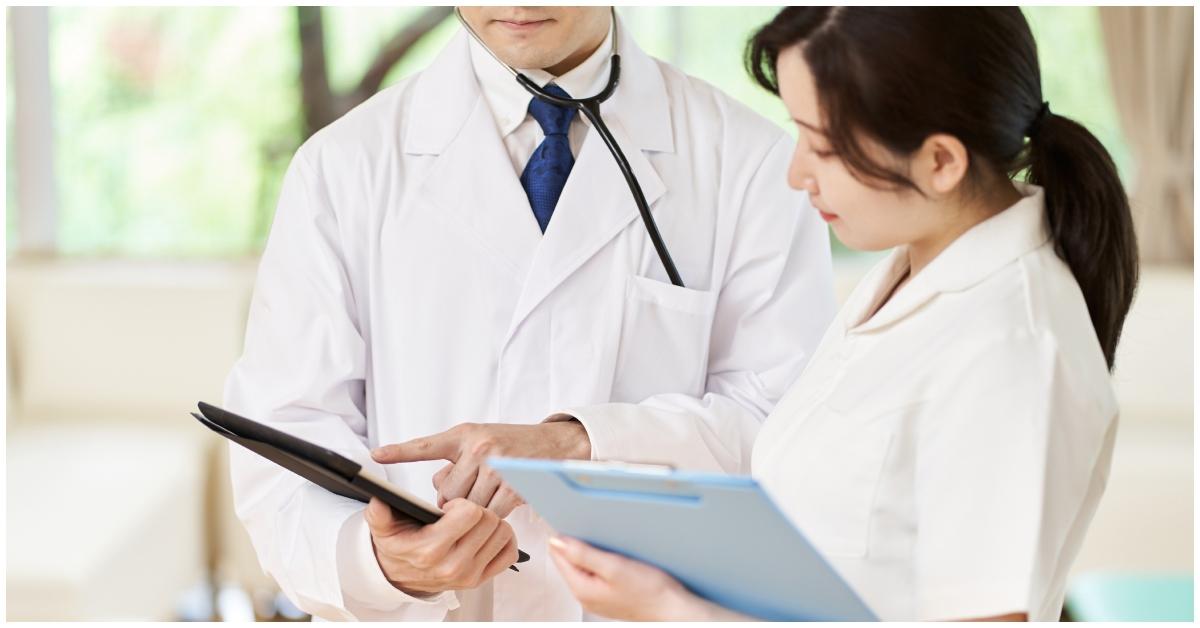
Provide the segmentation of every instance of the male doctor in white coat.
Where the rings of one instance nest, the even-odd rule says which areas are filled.
[[[633,167],[686,287],[670,285],[618,168],[595,130],[580,116],[534,100],[483,47],[461,31],[427,69],[390,87],[318,133],[298,150],[286,175],[251,306],[244,353],[226,383],[227,408],[336,450],[413,493],[445,505],[446,517],[421,529],[398,520],[378,501],[364,509],[234,446],[231,459],[236,507],[264,568],[300,608],[322,618],[373,620],[580,620],[582,612],[546,556],[547,525],[481,465],[486,455],[664,462],[683,468],[745,472],[758,425],[800,372],[834,312],[828,233],[803,194],[788,189],[785,171],[793,141],[780,129],[712,87],[644,54],[618,22],[622,81],[600,110]],[[608,7],[464,7],[464,17],[496,55],[538,83],[576,97],[590,97],[606,85],[613,45]],[[518,543],[533,559],[510,571]]]

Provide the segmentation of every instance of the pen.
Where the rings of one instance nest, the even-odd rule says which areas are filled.
[[[530,556],[522,550],[518,550],[518,558],[517,563],[521,563],[526,562],[530,560]],[[509,567],[512,571],[520,573],[518,569],[515,564]]]

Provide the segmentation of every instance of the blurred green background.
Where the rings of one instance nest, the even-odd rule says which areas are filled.
[[[170,7],[54,7],[49,10],[57,185],[59,196],[58,251],[64,255],[175,258],[234,256],[257,253],[266,239],[279,183],[288,160],[305,136],[300,83],[300,48],[295,7],[188,8]],[[789,129],[781,103],[751,82],[741,64],[742,47],[751,33],[778,10],[772,7],[640,7],[619,9],[626,24],[643,48],[718,86]],[[1086,123],[1105,143],[1125,171],[1129,161],[1111,98],[1096,7],[1025,7],[1040,47],[1045,90],[1056,111]],[[351,89],[383,44],[419,14],[423,8],[338,8],[323,9],[329,84],[336,91]],[[452,16],[421,38],[385,76],[385,87],[425,66],[457,29]],[[13,253],[16,201],[12,158],[8,159],[8,249]],[[12,156],[12,107],[8,107],[8,155]]]

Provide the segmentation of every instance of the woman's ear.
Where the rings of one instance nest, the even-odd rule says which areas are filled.
[[[969,165],[969,154],[962,142],[953,136],[946,134],[935,134],[928,137],[914,155],[911,174],[913,180],[919,188],[935,195],[947,195],[953,193],[965,178]]]

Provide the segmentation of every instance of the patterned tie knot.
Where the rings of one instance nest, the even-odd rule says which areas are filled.
[[[538,123],[546,136],[559,135],[565,135],[576,112],[576,108],[560,106],[534,97],[529,104],[529,112]],[[543,90],[550,94],[562,98],[570,97],[565,91],[556,85],[548,85]]]

